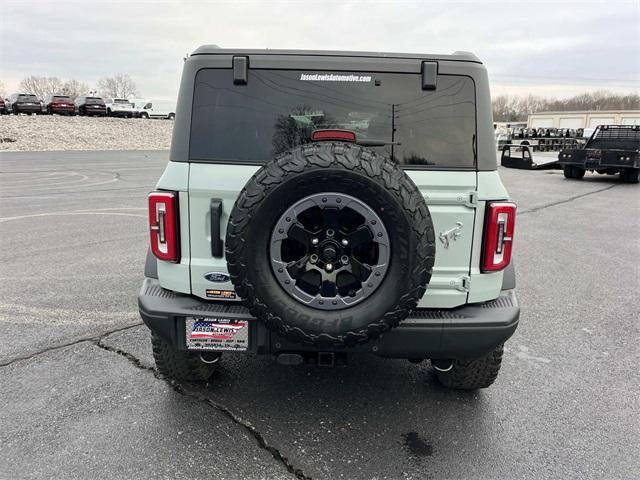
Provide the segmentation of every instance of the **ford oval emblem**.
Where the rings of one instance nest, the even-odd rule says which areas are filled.
[[[224,283],[229,281],[230,279],[229,275],[225,273],[219,272],[209,272],[204,275],[205,279],[211,282],[218,283]]]

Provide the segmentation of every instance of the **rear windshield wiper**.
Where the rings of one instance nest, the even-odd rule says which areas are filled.
[[[399,142],[390,141],[374,139],[356,139],[355,143],[362,146],[375,147],[391,145],[401,145],[401,143]]]

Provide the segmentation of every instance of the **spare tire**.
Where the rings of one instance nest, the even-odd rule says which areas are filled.
[[[240,194],[231,213],[226,233],[226,257],[231,278],[237,292],[253,315],[271,329],[290,341],[325,348],[336,348],[364,343],[395,326],[408,315],[422,297],[431,276],[435,256],[434,229],[428,208],[419,190],[407,175],[392,161],[365,148],[352,144],[321,142],[295,148],[268,162],[254,174]]]

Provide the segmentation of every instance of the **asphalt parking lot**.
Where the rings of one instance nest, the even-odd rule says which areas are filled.
[[[281,366],[264,357],[226,356],[211,383],[204,387],[172,385],[154,374],[148,332],[137,316],[136,297],[141,281],[147,238],[145,199],[167,162],[167,152],[74,152],[2,153],[0,159],[0,478],[232,478],[397,479],[454,478],[637,478],[639,470],[640,418],[639,328],[640,308],[640,186],[620,183],[617,178],[587,174],[584,181],[566,181],[560,171],[501,170],[504,182],[518,204],[516,251],[518,293],[522,309],[520,328],[508,344],[501,374],[492,389],[473,393],[449,391],[437,386],[429,365],[366,357],[352,358],[347,367],[332,369]]]

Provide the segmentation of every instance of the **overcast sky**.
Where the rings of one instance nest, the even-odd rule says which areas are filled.
[[[177,92],[183,57],[201,44],[217,44],[226,48],[278,48],[382,51],[428,53],[450,53],[456,50],[473,51],[488,67],[494,93],[535,94],[558,97],[601,89],[636,93],[640,84],[640,1],[502,1],[486,2],[450,1],[446,2],[406,1],[287,1],[241,2],[95,1],[0,0],[0,76],[7,94],[15,91],[21,78],[31,75],[57,76],[64,79],[75,78],[94,86],[99,78],[120,72],[130,74],[144,97],[173,97]]]

